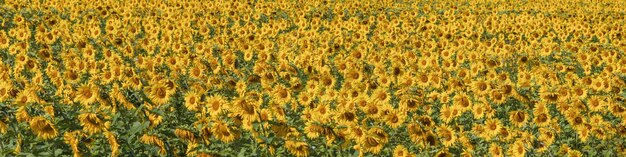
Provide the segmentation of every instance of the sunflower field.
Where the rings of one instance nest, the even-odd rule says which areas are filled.
[[[585,1],[522,0],[434,1],[377,0],[373,1],[331,0],[264,0],[242,1],[166,0],[158,1],[136,0],[105,0],[97,2],[77,0],[0,0],[0,156],[279,156],[613,156],[626,156],[626,2],[609,0]]]

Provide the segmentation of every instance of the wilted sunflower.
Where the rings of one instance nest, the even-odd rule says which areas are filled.
[[[51,122],[44,118],[40,116],[36,116],[38,117],[33,117],[30,121],[30,127],[33,132],[40,138],[46,140],[48,140],[56,137],[58,133],[57,130]]]
[[[194,133],[186,129],[184,129],[176,128],[174,132],[177,137],[185,141],[190,142],[195,142],[195,137]]]
[[[140,139],[142,143],[152,145],[159,147],[159,154],[164,155],[167,153],[164,142],[155,135],[152,135],[144,134]]]

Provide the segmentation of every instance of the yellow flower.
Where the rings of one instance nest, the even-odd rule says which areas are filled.
[[[87,106],[91,105],[96,102],[99,96],[99,91],[98,87],[92,84],[82,84],[77,90],[75,95],[78,96],[74,98],[74,101],[80,102],[80,104]]]
[[[522,110],[518,110],[520,111],[516,111],[510,112],[509,119],[512,124],[517,127],[520,128],[525,124],[528,118],[526,113]]]
[[[439,136],[441,141],[445,147],[449,147],[453,145],[456,142],[457,136],[454,130],[453,130],[448,126],[441,126],[437,128],[437,133]]]
[[[228,125],[222,122],[218,122],[214,124],[213,123],[212,131],[213,135],[218,139],[223,142],[229,143],[235,140],[237,137],[236,133],[235,133],[230,129]]]
[[[201,99],[200,94],[194,91],[189,91],[189,92],[185,94],[184,100],[185,100],[184,104],[186,108],[190,111],[196,111],[200,110]]]
[[[298,157],[305,157],[309,155],[309,147],[307,143],[303,142],[294,141],[288,140],[289,141],[285,141],[285,146],[290,153]]]
[[[106,131],[104,134],[108,141],[111,148],[111,152],[110,156],[112,157],[117,156],[120,154],[119,146],[120,146],[116,139],[115,135],[112,132]]]
[[[174,132],[177,137],[185,141],[191,142],[195,142],[195,137],[194,133],[188,130],[184,129],[177,128]]]
[[[167,153],[164,142],[155,135],[152,135],[144,134],[140,139],[142,143],[152,145],[159,147],[159,154],[164,155]]]
[[[8,127],[5,122],[4,123],[1,119],[0,121],[0,134],[6,134],[7,132]]]
[[[401,145],[397,145],[394,149],[393,152],[393,156],[396,157],[407,157],[411,156],[411,154],[405,146],[400,144]]]
[[[392,110],[391,112],[386,115],[386,119],[385,123],[391,127],[391,128],[395,129],[399,127],[405,122],[406,116],[406,112],[405,112],[398,110]]]
[[[488,137],[493,137],[498,134],[498,131],[499,133],[501,127],[502,127],[501,123],[498,119],[492,118],[490,118],[485,121],[485,126],[486,132],[485,132]]]
[[[111,122],[106,122],[102,120],[94,113],[84,113],[77,116],[80,121],[81,126],[83,126],[83,130],[88,133],[91,134],[99,133],[99,132],[108,130],[110,123]]]
[[[30,121],[30,127],[33,132],[40,138],[46,140],[48,140],[56,137],[58,133],[57,130],[51,122],[44,118],[39,116],[35,117],[33,117]]]
[[[172,93],[168,90],[166,86],[160,83],[155,83],[149,88],[148,89],[146,93],[148,94],[148,96],[153,103],[157,105],[161,105],[166,104],[169,100]]]

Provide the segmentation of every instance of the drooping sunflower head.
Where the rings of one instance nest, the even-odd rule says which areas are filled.
[[[107,130],[110,124],[109,123],[104,121],[100,118],[99,118],[97,114],[93,113],[84,113],[77,116],[80,121],[81,126],[83,126],[83,130],[87,133],[92,134],[99,133],[99,132]]]
[[[30,121],[30,127],[33,132],[40,138],[46,140],[48,140],[56,137],[58,133],[57,130],[53,124],[48,120],[40,116],[36,117],[33,117]]]

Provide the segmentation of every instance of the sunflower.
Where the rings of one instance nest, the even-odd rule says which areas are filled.
[[[472,101],[469,96],[464,93],[458,93],[460,94],[456,94],[453,98],[453,105],[460,109],[460,112],[462,112],[466,111],[471,110],[473,106]]]
[[[556,136],[554,132],[549,129],[545,128],[539,128],[539,132],[540,134],[538,138],[540,141],[544,142],[543,144],[547,145],[551,145],[554,141]]]
[[[451,107],[446,105],[444,107],[443,105],[441,109],[440,110],[440,114],[439,118],[444,122],[446,123],[450,123],[454,118],[453,108],[454,106]]]
[[[213,96],[208,96],[206,99],[206,105],[208,113],[213,117],[217,117],[219,114],[220,113],[226,110],[228,110],[228,102],[225,97],[224,97],[220,95],[211,95]]]
[[[354,124],[358,121],[359,117],[357,115],[354,111],[351,111],[346,109],[342,109],[338,112],[339,113],[335,115],[338,123],[341,125],[343,125],[347,126],[353,124]]]
[[[587,106],[589,109],[589,110],[597,112],[604,110],[606,106],[606,101],[597,96],[591,96],[591,98],[589,98],[587,102]]]
[[[186,108],[190,111],[197,111],[201,110],[200,106],[201,102],[201,96],[198,92],[194,91],[190,91],[186,93],[184,98],[185,102],[184,103]]]
[[[148,97],[154,104],[158,105],[162,105],[166,104],[169,101],[171,93],[167,86],[161,83],[155,83],[150,87],[149,87],[146,93],[148,93]]]
[[[441,126],[437,128],[437,133],[439,136],[441,141],[445,147],[449,147],[453,145],[456,142],[457,136],[454,130],[453,130],[448,126]]]
[[[487,129],[485,131],[487,137],[493,137],[499,133],[501,127],[502,127],[501,123],[498,119],[492,118],[490,118],[485,121],[485,127],[483,128]]]
[[[4,31],[0,31],[0,49],[5,49],[9,47],[10,45],[10,39],[6,34]]]
[[[423,105],[423,102],[415,98],[405,98],[407,99],[402,99],[400,103],[400,110],[408,111],[409,112],[413,112],[420,108],[419,107]]]
[[[426,133],[424,129],[420,125],[416,123],[412,123],[407,126],[407,130],[409,137],[414,143],[421,142],[421,140],[425,134]]]
[[[88,106],[96,102],[99,96],[99,92],[98,87],[92,84],[82,84],[77,90],[75,96],[74,101],[79,102],[83,105]]]
[[[83,126],[83,129],[86,133],[93,134],[108,130],[109,126],[110,126],[110,122],[106,122],[102,120],[94,113],[84,113],[77,116],[80,121],[81,126]]]
[[[581,128],[583,129],[576,129],[576,133],[577,133],[579,139],[583,142],[585,142],[589,140],[589,136],[591,135],[591,130],[586,128]]]
[[[491,145],[489,147],[489,154],[490,154],[494,157],[500,157],[504,156],[503,150],[502,147],[495,143],[491,143]]]
[[[37,93],[32,93],[32,92],[27,90],[23,90],[17,94],[14,99],[15,103],[19,106],[25,106],[27,105],[35,102],[35,100],[34,95]]]
[[[575,128],[579,128],[581,129],[585,126],[583,125],[587,123],[587,119],[580,114],[580,111],[576,110],[569,110],[565,115],[566,119],[571,126]]]
[[[510,122],[515,126],[519,128],[521,128],[526,122],[528,118],[526,114],[523,110],[518,110],[520,111],[516,111],[510,112],[509,117]]]
[[[508,152],[508,156],[517,157],[524,157],[526,153],[526,149],[523,142],[518,140],[519,141],[514,142],[511,146],[509,146]]]
[[[490,98],[491,98],[490,100],[495,104],[500,105],[506,102],[507,100],[507,96],[506,96],[499,90],[492,90],[490,94]]]
[[[257,113],[260,111],[260,104],[251,102],[243,97],[239,97],[232,102],[232,107],[230,108],[232,113],[237,116],[240,116],[243,120],[253,122],[258,121],[260,117]]]
[[[363,137],[362,137],[359,143],[361,143],[364,147],[366,151],[366,152],[370,152],[374,154],[379,154],[382,149],[384,145],[377,139],[373,137],[371,136],[373,135],[367,135]]]
[[[287,140],[286,142],[285,140],[285,146],[290,153],[298,157],[305,157],[309,155],[309,147],[307,143],[306,142],[302,142],[296,141]]]
[[[194,133],[186,129],[177,128],[176,130],[175,128],[174,134],[179,138],[185,141],[191,142],[195,142],[195,137]]]
[[[390,126],[390,127],[395,129],[396,128],[400,127],[405,121],[407,114],[406,116],[406,112],[404,112],[397,110],[393,110],[388,114],[386,115],[386,119],[385,123]]]
[[[366,133],[366,131],[361,127],[357,125],[352,125],[354,126],[348,126],[348,134],[347,138],[353,140],[357,140],[362,138]]]
[[[143,134],[141,138],[140,139],[142,143],[152,145],[159,147],[159,154],[164,155],[167,153],[164,142],[155,135],[153,135]]]
[[[288,89],[281,85],[277,85],[274,89],[272,93],[274,93],[273,94],[272,98],[277,102],[280,104],[284,104],[289,102],[291,99],[291,93]]]
[[[487,82],[481,79],[478,80],[473,82],[472,85],[472,90],[475,94],[480,95],[484,95],[488,93],[491,89],[491,88]]]
[[[10,96],[10,91],[12,91],[13,87],[12,88],[12,84],[8,83],[8,81],[2,81],[0,84],[0,101],[4,101],[8,99]]]
[[[228,125],[222,122],[219,121],[212,125],[212,130],[211,130],[214,136],[221,141],[227,143],[229,143],[235,140],[237,137],[236,133],[234,133],[232,129],[230,129]]]
[[[404,145],[400,144],[401,145],[398,145],[394,148],[393,153],[393,157],[407,157],[411,156],[411,154],[408,150]]]
[[[7,129],[8,127],[5,122],[4,123],[1,119],[0,122],[0,134],[5,134],[7,133]]]
[[[29,123],[30,123],[30,127],[33,132],[38,136],[36,137],[46,140],[48,140],[56,137],[58,133],[57,129],[54,126],[51,122],[44,118],[40,116],[38,116],[32,118]]]
[[[541,112],[537,113],[534,113],[534,117],[535,116],[533,121],[536,125],[541,127],[546,126],[550,123],[551,119],[550,115],[546,112]]]

